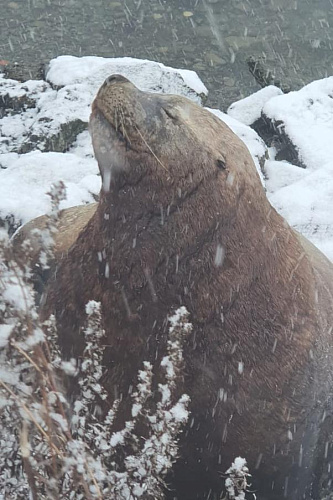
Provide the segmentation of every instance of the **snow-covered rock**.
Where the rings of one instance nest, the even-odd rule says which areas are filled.
[[[317,170],[305,169],[281,162],[270,162],[266,164],[267,181],[266,182],[268,199],[277,210],[289,223],[293,227],[306,237],[333,260],[333,161],[325,164]]]
[[[261,116],[264,105],[273,97],[280,95],[284,95],[281,89],[273,85],[268,86],[263,88],[249,96],[246,97],[230,105],[227,111],[228,115],[246,125],[251,125],[257,121]]]
[[[60,56],[50,62],[49,69],[46,76],[47,81],[29,81],[22,83],[0,77],[0,100],[8,113],[0,119],[0,129],[1,135],[0,152],[14,152],[25,153],[33,150],[65,152],[75,140],[76,136],[86,128],[89,120],[91,102],[106,77],[114,73],[121,73],[141,89],[145,91],[181,94],[199,103],[207,93],[206,88],[194,71],[169,68],[160,63],[130,58],[120,58],[108,59],[100,57],[88,57]],[[15,117],[12,112],[20,112]]]
[[[35,151],[17,157],[8,168],[0,171],[0,219],[9,223],[11,232],[23,223],[39,216],[50,212],[51,208],[50,198],[46,193],[50,191],[50,185],[56,181],[61,180],[66,184],[67,199],[61,202],[60,208],[66,208],[77,205],[94,202],[100,190],[100,178],[96,161],[92,158],[81,158],[71,153],[64,154],[51,152],[45,153]]]
[[[90,88],[90,102],[106,77],[112,74],[121,74],[130,80],[139,88],[144,91],[170,93],[184,95],[200,103],[202,98],[207,95],[208,91],[203,83],[195,72],[188,70],[171,68],[157,62],[147,60],[135,59],[130,57],[114,58],[107,58],[91,56],[82,57],[66,56],[60,56],[50,62],[46,78],[53,86],[83,85],[86,90],[85,95]]]
[[[273,205],[295,229],[299,231],[323,251],[333,261],[333,91],[333,76],[317,81],[313,82],[298,91],[272,96],[266,100],[259,98],[265,89],[230,106],[228,112],[246,124],[250,122],[265,140],[268,145],[273,144],[277,150],[265,164],[264,170],[266,181],[267,195]],[[252,122],[260,110],[261,118]],[[280,161],[285,157],[290,161]],[[252,102],[254,109],[250,111]],[[271,89],[266,96],[270,95]],[[275,150],[271,147],[270,152]]]
[[[274,97],[267,101],[263,107],[263,114],[273,125],[276,128],[289,139],[290,143],[294,146],[298,161],[308,169],[317,170],[327,163],[331,163],[333,156],[333,76],[321,80],[315,81],[307,85],[298,91]]]

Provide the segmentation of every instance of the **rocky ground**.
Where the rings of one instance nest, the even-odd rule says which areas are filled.
[[[20,63],[20,71],[30,78],[39,79],[43,74],[43,65],[53,58],[65,54],[80,56],[95,55],[106,57],[118,57],[129,56],[158,61],[170,66],[196,70],[209,89],[209,106],[225,110],[233,102],[259,89],[259,85],[248,71],[247,60],[251,56],[264,58],[266,68],[273,74],[274,78],[293,89],[297,89],[313,80],[332,74],[331,46],[333,19],[333,9],[331,0],[302,1],[288,0],[128,0],[111,1],[103,0],[36,0],[9,1],[2,0],[1,6],[0,59]]]

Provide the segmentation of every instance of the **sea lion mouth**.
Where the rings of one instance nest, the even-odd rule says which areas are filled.
[[[116,127],[107,119],[99,108],[95,100],[92,107],[92,111],[89,124],[89,129],[92,141],[95,157],[98,163],[102,179],[102,188],[104,192],[109,192],[112,177],[117,173],[126,170],[128,163],[126,154],[131,147],[130,142],[126,136],[123,127]]]
[[[130,141],[126,132],[125,128],[123,124],[120,120],[115,119],[115,123],[113,124],[104,113],[103,110],[99,106],[97,101],[95,100],[92,105],[92,110],[90,118],[89,129],[93,136],[93,130],[96,125],[99,121],[103,129],[108,127],[113,130],[112,138],[120,141],[125,143],[126,147],[130,148]],[[115,110],[115,117],[117,114]]]

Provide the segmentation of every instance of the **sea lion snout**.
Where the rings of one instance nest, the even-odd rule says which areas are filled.
[[[89,127],[95,156],[98,164],[102,179],[102,188],[104,192],[108,192],[110,188],[111,180],[117,172],[119,172],[125,169],[127,165],[126,152],[127,143],[120,133],[110,125],[108,121],[99,110],[97,106],[95,106],[91,114]]]
[[[103,86],[106,86],[111,85],[117,83],[131,83],[127,78],[120,74],[112,74],[106,78],[103,84]]]

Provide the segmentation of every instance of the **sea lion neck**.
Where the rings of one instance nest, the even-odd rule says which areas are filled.
[[[253,266],[259,269],[264,255],[273,255],[277,265],[283,266],[283,252],[275,252],[275,226],[266,223],[266,215],[271,213],[272,220],[279,217],[266,200],[260,184],[255,191],[253,186],[244,185],[236,178],[228,181],[228,173],[220,173],[217,168],[212,175],[200,180],[190,178],[176,179],[165,179],[161,182],[160,176],[144,176],[138,179],[136,184],[111,185],[110,191],[102,194],[98,209],[100,235],[103,235],[100,245],[110,258],[114,255],[123,254],[125,268],[130,261],[140,274],[144,268],[148,268],[155,272],[162,262],[178,255],[180,264],[190,254],[202,261],[201,253],[203,246],[208,254],[204,260],[214,268],[216,253],[220,247],[238,276],[239,272],[239,257],[246,253],[248,259],[251,254]],[[250,282],[250,275],[245,268],[241,279]],[[118,265],[119,275],[123,274],[122,265]],[[258,204],[251,202],[254,197],[258,200]],[[199,240],[197,236],[199,230],[201,235]]]

